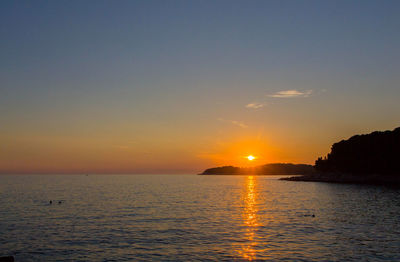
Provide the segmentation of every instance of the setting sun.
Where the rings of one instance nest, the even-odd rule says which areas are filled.
[[[246,157],[248,158],[247,159],[250,161],[254,160],[256,158],[254,156],[250,155]]]

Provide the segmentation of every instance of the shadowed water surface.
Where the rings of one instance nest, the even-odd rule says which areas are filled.
[[[218,261],[225,260],[344,261],[367,261],[400,260],[400,189],[379,186],[330,184],[322,183],[279,181],[278,177],[258,176],[205,176],[183,175],[113,175],[67,176],[33,175],[29,176],[0,176],[0,255],[14,255],[17,261],[131,261],[160,260],[164,261],[211,260]]]

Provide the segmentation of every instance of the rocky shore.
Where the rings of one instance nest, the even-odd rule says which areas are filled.
[[[369,184],[393,184],[400,185],[400,178],[395,176],[384,176],[377,174],[373,174],[364,176],[348,174],[344,173],[316,173],[314,174],[288,177],[284,178],[280,178],[280,180],[295,181],[318,182],[341,183]]]

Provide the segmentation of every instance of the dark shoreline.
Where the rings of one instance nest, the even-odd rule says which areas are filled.
[[[388,176],[378,175],[378,174],[362,176],[343,173],[314,173],[316,174],[307,175],[295,176],[280,178],[280,180],[291,181],[314,182],[338,183],[347,184],[361,184],[382,185],[400,185],[400,178],[395,176]]]
[[[200,173],[196,175],[207,176],[288,176],[288,174],[255,174],[247,173],[249,174],[243,173],[233,174],[225,173],[217,174],[219,173],[212,174],[208,174]],[[290,174],[293,176],[301,176],[303,175],[298,175]]]

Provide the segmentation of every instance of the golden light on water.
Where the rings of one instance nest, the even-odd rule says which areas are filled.
[[[246,229],[245,236],[246,241],[237,251],[240,255],[242,257],[247,260],[251,260],[255,259],[258,251],[255,247],[256,247],[257,243],[255,240],[257,227],[261,226],[258,221],[257,213],[258,213],[256,194],[257,194],[256,189],[256,181],[254,176],[248,176],[246,179],[245,189],[244,204],[244,208],[242,212],[243,222]]]

